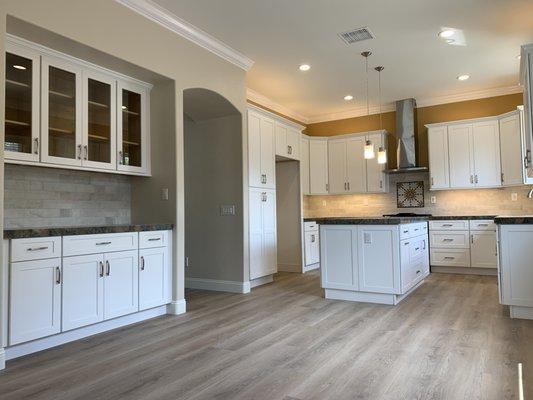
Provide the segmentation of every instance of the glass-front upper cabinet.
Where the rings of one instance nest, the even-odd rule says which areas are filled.
[[[114,78],[99,73],[95,71],[85,70],[83,73],[83,114],[84,116],[82,146],[82,165],[93,168],[108,169],[116,169],[116,82]]]
[[[81,119],[82,87],[81,67],[63,60],[50,57],[43,56],[41,63],[41,132],[42,148],[41,161],[50,163],[82,166],[82,123]]]
[[[5,82],[5,142],[4,147],[6,159],[29,161],[39,161],[39,69],[40,57],[38,53],[22,46],[8,43],[6,47]]]
[[[117,137],[118,159],[118,164],[117,169],[123,171],[142,173],[149,173],[148,164],[148,116],[147,112],[148,108],[148,88],[127,82],[118,81],[118,120],[117,127],[118,133]]]

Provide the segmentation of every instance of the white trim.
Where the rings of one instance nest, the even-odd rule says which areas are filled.
[[[299,264],[278,263],[278,272],[291,272],[302,273],[302,266]]]
[[[507,95],[519,93],[522,93],[523,90],[521,86],[513,86],[509,87],[504,87],[487,89],[458,94],[454,94],[429,98],[424,98],[420,100],[417,100],[417,108],[425,107],[443,104],[460,102]]]
[[[367,115],[367,110],[366,106],[359,107],[343,111],[336,112],[312,116],[308,118],[308,124],[323,122],[353,118],[359,117]],[[384,113],[388,112],[395,111],[395,104],[383,104],[380,110]],[[379,106],[369,106],[369,115],[379,114]]]
[[[249,293],[250,289],[249,282],[230,281],[198,278],[185,278],[185,287],[191,289],[196,289],[218,291],[228,292],[235,293]]]
[[[1,370],[5,369],[6,365],[6,355],[5,350],[4,348],[0,348],[0,370]]]
[[[186,21],[164,8],[150,0],[114,0],[118,3],[127,7],[146,18],[162,26],[187,39],[199,46],[209,51],[242,69],[248,71],[252,66],[254,61],[226,44]]]
[[[65,332],[51,336],[9,347],[5,349],[6,360],[10,360],[15,358],[54,347],[90,336],[150,319],[166,314],[166,305],[131,314],[106,321],[96,324]]]
[[[460,274],[473,275],[480,275],[497,276],[498,272],[496,268],[487,268],[465,267],[458,267],[436,266],[431,266],[431,272],[434,273]]]
[[[169,304],[167,306],[167,314],[172,315],[177,315],[184,314],[186,311],[186,301],[185,299],[181,299],[179,300],[173,301]]]
[[[294,119],[300,122],[305,124],[309,123],[309,118],[290,109],[274,101],[250,88],[246,88],[246,96],[247,100],[251,101],[269,109]],[[280,116],[271,112],[270,114],[276,116],[274,117],[280,118]],[[258,107],[254,107],[265,112],[269,112],[267,111]]]
[[[268,275],[258,278],[254,279],[249,282],[251,288],[254,288],[265,284],[272,283],[273,281],[273,275]]]
[[[526,319],[533,320],[533,308],[529,307],[520,306],[516,306],[510,305],[510,317],[514,319],[514,318],[519,319]]]

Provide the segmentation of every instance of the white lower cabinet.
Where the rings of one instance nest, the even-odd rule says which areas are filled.
[[[51,258],[53,259],[38,260],[10,263],[10,296],[9,319],[9,344],[12,345],[59,333],[61,329],[61,258]]]
[[[476,268],[497,268],[497,248],[496,233],[492,231],[483,232],[479,231],[471,231],[471,238],[470,250],[471,258],[471,267]]]
[[[170,271],[170,263],[169,259],[168,248],[164,247],[157,248],[139,249],[139,309],[143,310],[159,306],[171,302]]]
[[[102,254],[95,254],[93,255],[88,255],[69,257],[63,259],[62,325],[63,331],[69,330],[99,322],[104,321],[104,259]]]
[[[277,242],[276,219],[276,194],[275,190],[263,190],[255,188],[249,188],[249,243],[250,279],[255,279],[272,274],[277,272]]]
[[[105,268],[104,291],[104,318],[108,319],[117,317],[138,311],[138,280],[139,276],[138,271],[138,252],[134,250],[114,253],[106,253],[104,256]]]
[[[359,290],[358,272],[357,265],[357,227],[340,225],[338,226],[320,226],[321,246],[321,284],[323,288],[347,290]]]

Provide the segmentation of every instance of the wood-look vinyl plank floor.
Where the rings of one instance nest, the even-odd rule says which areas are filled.
[[[304,275],[285,273],[277,274],[274,283],[257,288],[247,295],[192,290],[187,292],[188,312],[181,316],[165,316],[68,344],[9,362],[6,370],[0,373],[0,399],[108,400],[119,399],[165,400],[190,399],[272,400],[343,399],[395,400],[402,399],[485,399],[489,400],[518,399],[517,362],[523,363],[526,400],[533,397],[533,321],[510,320],[507,308],[499,305],[496,279],[492,277],[439,274],[432,274],[418,290],[397,306],[392,306],[325,300],[319,285],[319,275],[315,272]]]

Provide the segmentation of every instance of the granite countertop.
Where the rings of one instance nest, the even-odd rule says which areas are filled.
[[[111,225],[97,226],[69,227],[37,228],[32,228],[10,229],[4,230],[4,239],[11,239],[58,236],[113,233],[128,232],[154,231],[159,230],[169,230],[173,229],[173,223],[154,223],[152,224]]]
[[[494,222],[497,224],[502,225],[525,224],[533,224],[533,215],[526,215],[524,216],[498,216],[494,218]]]
[[[396,225],[428,221],[428,217],[381,217],[378,216],[374,217],[337,217],[315,218],[304,218],[304,222],[315,222],[320,225],[391,225]]]
[[[491,220],[495,218],[497,216],[493,215],[473,215],[451,216],[444,216],[434,215],[428,218],[431,220]]]

